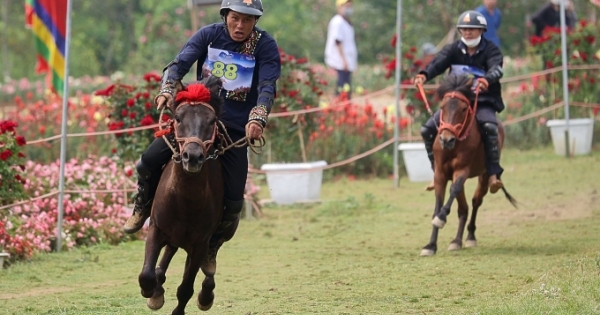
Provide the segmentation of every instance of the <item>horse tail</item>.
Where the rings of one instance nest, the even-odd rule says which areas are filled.
[[[510,195],[504,187],[501,188],[505,196],[512,205],[517,209],[518,209],[518,204],[516,199]]]

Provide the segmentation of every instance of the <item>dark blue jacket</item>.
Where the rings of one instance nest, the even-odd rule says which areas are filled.
[[[425,75],[428,81],[443,73],[451,69],[453,65],[464,65],[473,67],[479,69],[483,72],[481,76],[487,80],[489,84],[487,91],[480,92],[478,100],[482,103],[486,102],[491,104],[497,112],[502,111],[505,107],[502,100],[500,79],[503,77],[503,55],[498,47],[490,41],[482,37],[476,52],[472,55],[468,54],[466,45],[460,40],[454,42],[445,46],[424,69],[419,73]]]
[[[256,64],[252,81],[252,85],[245,102],[233,101],[226,98],[222,108],[220,120],[228,127],[243,130],[247,122],[251,109],[258,104],[267,106],[270,111],[276,91],[276,82],[281,72],[281,63],[279,50],[276,42],[267,32],[255,27],[254,30],[260,31],[261,35],[254,52]],[[221,23],[215,23],[201,28],[193,35],[183,47],[174,61],[169,67],[169,80],[181,80],[189,71],[194,63],[198,61],[197,79],[202,80],[202,67],[207,57],[209,47],[230,51],[239,52],[242,43],[232,40],[225,25]],[[221,94],[225,97],[227,91],[223,90]]]

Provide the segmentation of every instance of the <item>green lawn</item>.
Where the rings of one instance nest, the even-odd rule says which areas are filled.
[[[440,233],[438,253],[433,257],[419,258],[420,249],[429,241],[434,196],[422,190],[426,183],[410,183],[403,177],[397,190],[390,179],[327,182],[322,189],[323,204],[263,208],[265,218],[243,222],[235,238],[224,246],[219,254],[215,303],[209,314],[523,314],[600,314],[600,215],[599,196],[600,152],[570,159],[555,155],[550,148],[523,152],[508,149],[503,156],[504,181],[508,190],[520,203],[520,209],[514,209],[501,194],[487,196],[479,213],[477,234],[479,247],[450,253],[445,249],[456,233],[457,220],[454,207],[447,225]],[[144,242],[133,242],[114,247],[103,245],[66,253],[41,255],[30,262],[17,264],[0,272],[0,314],[170,314],[176,302],[175,291],[180,282],[185,256],[183,252],[177,255],[167,275],[165,308],[157,312],[150,311],[139,293],[137,278],[142,266]],[[193,299],[187,306],[188,314],[200,314]],[[467,182],[467,195],[472,195],[475,180]],[[198,277],[196,287],[198,292],[202,278]],[[268,198],[266,187],[261,193]]]

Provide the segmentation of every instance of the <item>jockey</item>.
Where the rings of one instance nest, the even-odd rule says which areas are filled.
[[[500,112],[505,108],[501,94],[501,86],[499,81],[503,74],[503,56],[499,48],[492,42],[482,37],[487,28],[487,22],[484,16],[476,11],[466,11],[459,16],[457,23],[457,28],[462,38],[445,46],[435,57],[427,67],[414,77],[415,85],[421,85],[448,70],[452,74],[468,74],[474,76],[476,85],[480,88],[476,117],[484,146],[487,172],[489,176],[490,193],[495,193],[503,187],[500,177],[503,171],[500,165],[500,153],[498,145],[498,128],[496,116],[496,112]],[[429,158],[433,166],[434,161],[433,154],[433,147],[436,136],[440,118],[439,109],[422,127],[421,132]],[[433,190],[433,183],[428,186],[427,190]]]
[[[154,101],[159,109],[173,105],[176,92],[177,83],[187,74],[196,61],[198,81],[208,75],[223,77],[223,88],[221,94],[225,100],[219,117],[234,142],[246,136],[251,140],[260,139],[267,122],[267,117],[273,104],[276,90],[276,82],[280,75],[281,65],[279,49],[275,40],[266,32],[255,26],[263,13],[262,0],[222,0],[220,13],[223,23],[216,23],[202,27],[188,40],[174,60],[169,63],[164,69],[161,88]],[[138,192],[134,198],[133,213],[124,226],[125,233],[133,233],[139,230],[149,216],[154,195],[157,188],[163,167],[172,156],[172,151],[163,139],[157,137],[142,155],[136,166],[138,177]],[[224,210],[221,223],[217,229],[216,235],[222,232],[238,218],[244,204],[244,194],[248,170],[247,148],[231,148],[218,158],[222,161],[225,186],[224,195]]]

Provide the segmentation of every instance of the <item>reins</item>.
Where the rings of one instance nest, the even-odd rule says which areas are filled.
[[[452,124],[444,122],[443,117],[443,108],[440,109],[440,123],[438,126],[434,119],[439,133],[440,131],[447,130],[454,134],[459,141],[466,139],[469,131],[473,123],[476,119],[476,115],[478,103],[478,96],[481,89],[478,85],[475,90],[475,99],[472,107],[470,100],[462,93],[455,91],[449,92],[444,95],[444,99],[449,98],[455,98],[464,101],[468,106],[467,114],[465,116],[463,123],[459,124]],[[417,87],[424,101],[427,110],[431,116],[434,116],[429,104],[422,84],[418,84]]]
[[[159,122],[159,131],[155,132],[155,137],[162,137],[165,142],[173,153],[172,159],[176,163],[181,163],[181,157],[180,152],[183,152],[184,148],[191,143],[195,143],[201,146],[206,153],[214,144],[216,139],[220,140],[218,147],[215,145],[215,151],[206,157],[207,160],[214,159],[223,154],[228,150],[232,148],[241,148],[247,146],[256,154],[260,154],[265,144],[265,140],[262,136],[257,140],[259,144],[256,144],[246,136],[233,143],[233,141],[222,121],[218,120],[214,125],[213,134],[210,140],[203,140],[197,137],[178,137],[177,130],[177,121],[170,119],[164,123]],[[209,104],[202,102],[185,102],[178,106],[191,105],[201,105],[206,107],[214,112],[214,109]],[[166,136],[174,131],[174,139],[178,145],[179,151],[175,147]],[[163,106],[159,117],[163,117],[165,109]],[[218,126],[221,126],[222,134],[219,130]]]

